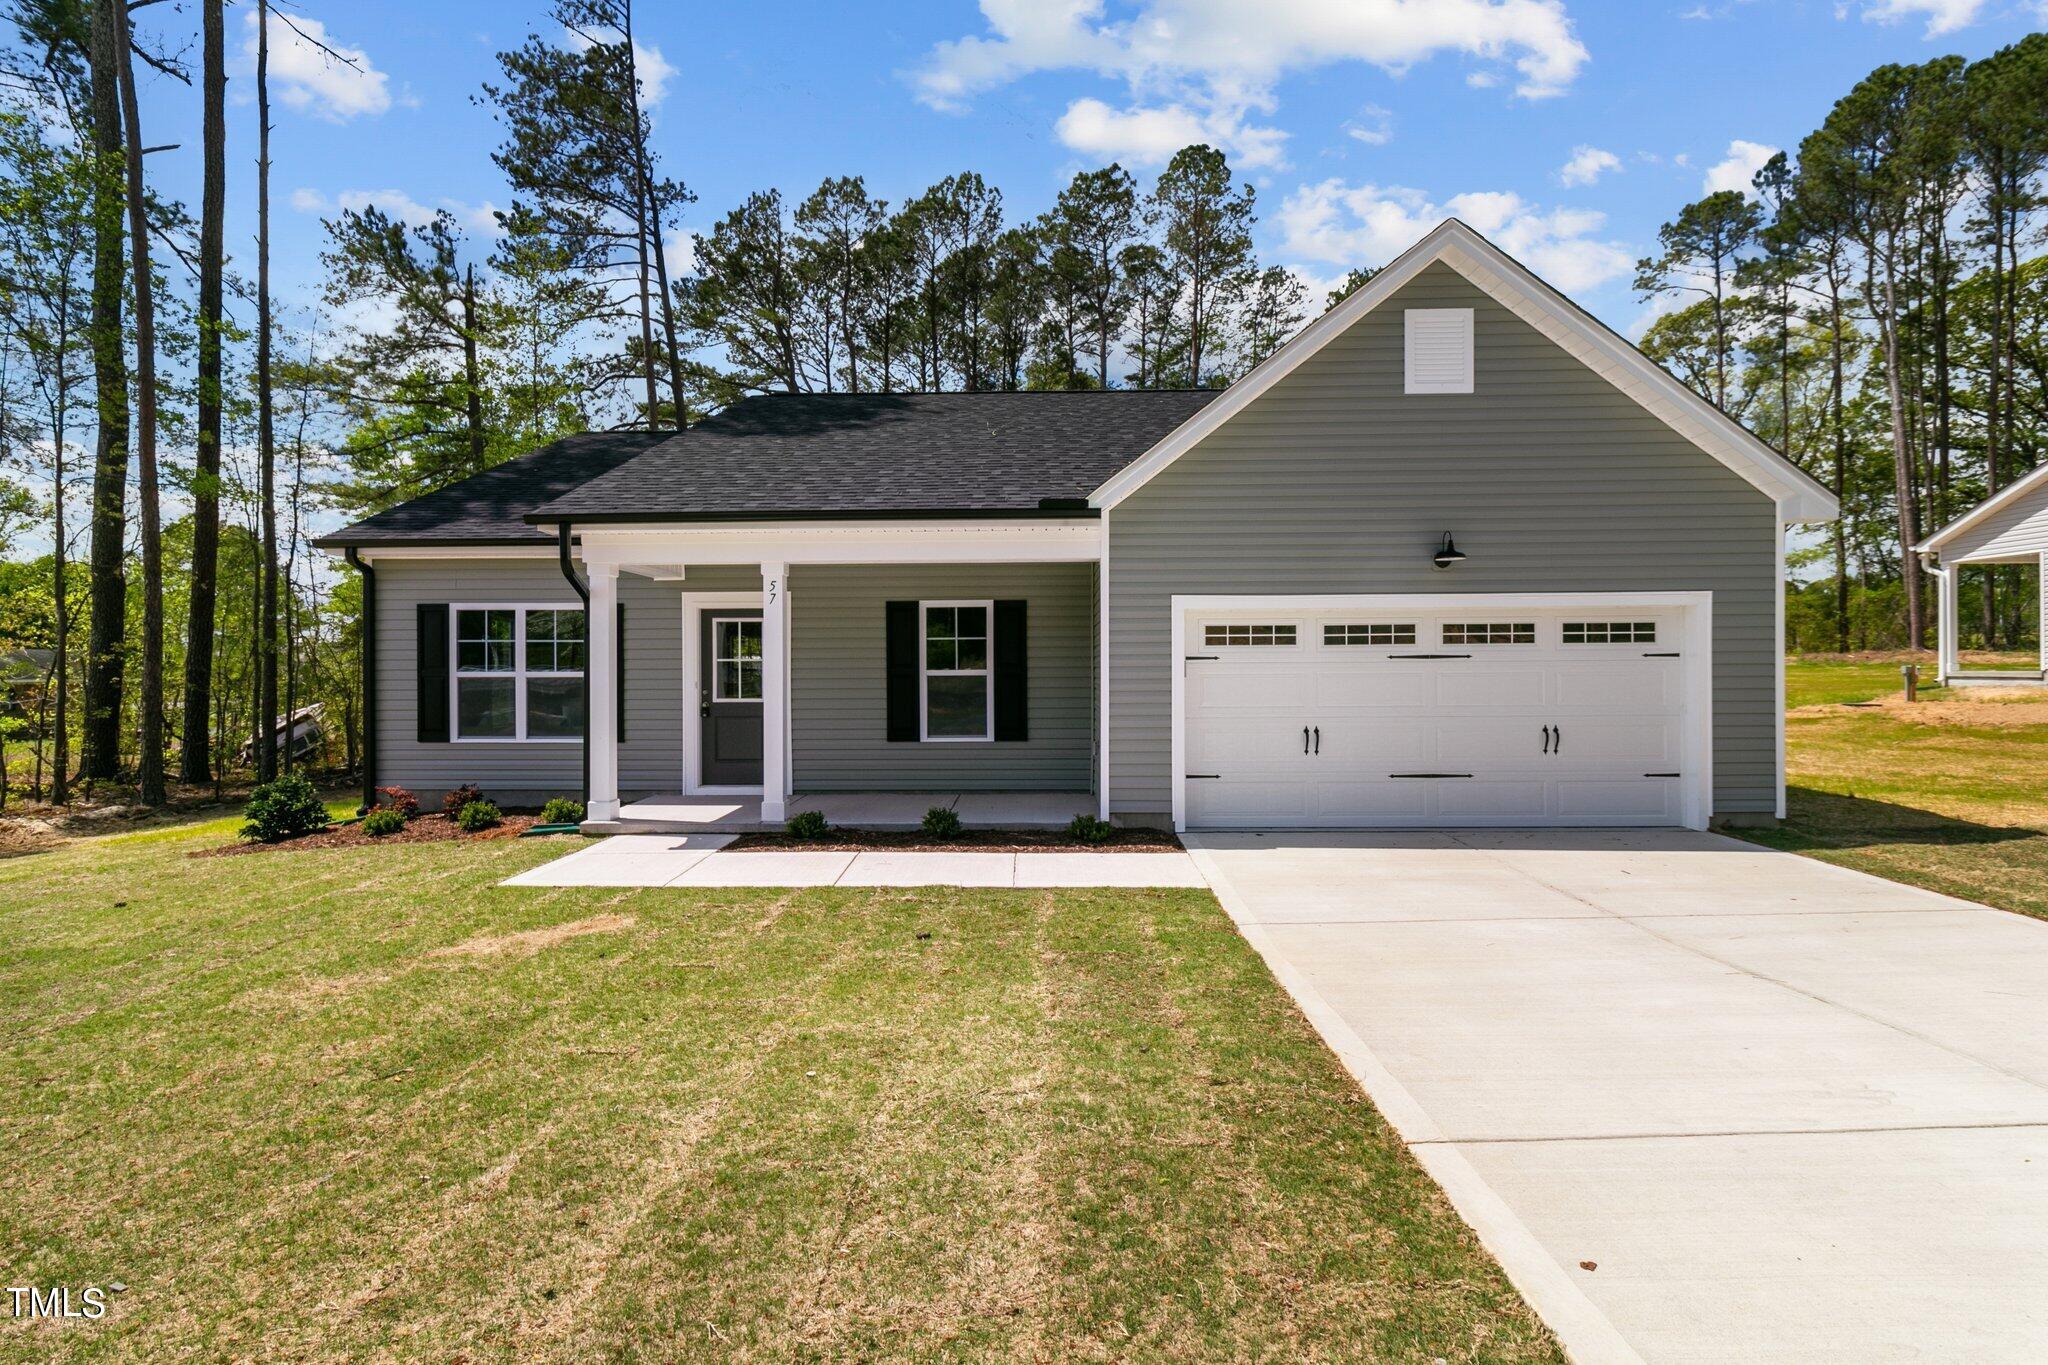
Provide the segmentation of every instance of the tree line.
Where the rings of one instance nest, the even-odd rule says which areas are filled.
[[[1659,231],[1659,252],[1639,263],[1637,288],[1675,304],[1645,332],[1643,348],[1683,380],[1831,486],[1843,503],[1842,520],[1792,555],[1799,581],[1789,601],[1791,645],[1809,649],[1926,648],[1933,617],[1916,544],[2039,465],[2048,428],[2048,261],[2040,255],[2048,190],[2048,35],[2034,34],[1975,63],[1953,56],[1878,68],[1847,93],[1792,153],[1777,153],[1755,176],[1752,194],[1723,190],[1686,206]],[[2032,644],[2038,629],[2039,574],[2016,565],[1967,569],[1975,588],[1963,624],[1967,644],[1994,650]]]

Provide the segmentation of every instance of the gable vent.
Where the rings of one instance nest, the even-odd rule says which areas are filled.
[[[1409,394],[1472,393],[1474,385],[1473,346],[1473,310],[1469,308],[1405,310],[1405,342],[1404,391]]]

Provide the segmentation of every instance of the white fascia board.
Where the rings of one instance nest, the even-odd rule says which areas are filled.
[[[1920,553],[1939,552],[1943,546],[1979,524],[1988,517],[2048,485],[2048,464],[2043,464],[1970,511],[1922,540],[1915,548]],[[2048,516],[2048,503],[2044,503],[2043,514]]]
[[[994,521],[985,523],[851,522],[769,523],[680,526],[587,525],[577,528],[580,556],[585,562],[626,566],[785,563],[916,563],[1095,562],[1101,555],[1102,535],[1099,520],[1041,522]]]
[[[1448,265],[1677,432],[1772,498],[1788,521],[1830,521],[1838,515],[1837,503],[1827,488],[1786,461],[1762,441],[1700,397],[1462,222],[1448,218],[1351,296],[1346,298],[1090,496],[1092,506],[1113,508],[1436,261]]]
[[[558,558],[558,549],[554,547],[503,546],[491,547],[376,546],[372,547],[356,547],[361,559],[373,563],[394,561],[447,560],[479,560],[483,561],[522,560],[554,560]],[[340,558],[346,551],[341,548],[330,548],[325,552]]]

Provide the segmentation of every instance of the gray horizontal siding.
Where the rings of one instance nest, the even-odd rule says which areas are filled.
[[[404,785],[430,801],[452,786],[473,782],[500,801],[523,804],[581,791],[582,745],[481,741],[422,744],[417,739],[415,606],[420,603],[577,605],[576,595],[551,560],[379,560],[375,566],[378,601],[378,780],[381,785]],[[620,788],[627,797],[680,790],[685,696],[681,675],[681,584],[621,574],[618,592],[626,610],[626,742],[620,746]],[[758,592],[759,575],[750,568],[690,569],[686,586],[698,592]]]
[[[1715,813],[1767,813],[1775,809],[1775,508],[1768,497],[1676,434],[1446,266],[1435,264],[1109,514],[1109,761],[1112,810],[1130,817],[1171,809],[1170,596],[1206,593],[1586,592],[1704,590],[1714,592]],[[1461,396],[1403,394],[1403,308],[1468,307],[1475,309],[1475,392]],[[1471,558],[1448,573],[1432,569],[1429,555],[1447,529]]]
[[[793,780],[797,792],[860,790],[1092,790],[1094,565],[1086,564],[919,566],[799,566],[791,574]],[[890,743],[886,738],[885,602],[935,599],[1024,599],[1028,604],[1029,740],[1015,743],[963,744]]]

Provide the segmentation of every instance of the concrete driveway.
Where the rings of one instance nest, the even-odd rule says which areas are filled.
[[[1730,840],[1682,831],[1495,831],[1440,834],[1200,836],[1195,857],[1240,927],[1580,1361],[2048,1360],[2048,924]]]

